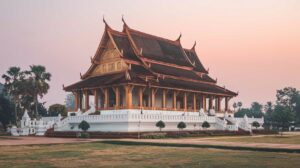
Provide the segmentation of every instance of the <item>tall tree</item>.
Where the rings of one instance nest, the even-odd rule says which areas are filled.
[[[277,100],[277,104],[284,107],[289,109],[293,114],[294,118],[294,123],[295,121],[298,125],[300,122],[300,95],[299,91],[295,88],[291,87],[286,87],[280,90],[277,90],[277,95],[276,93]]]
[[[235,112],[237,107],[238,107],[236,102],[235,103],[234,101],[233,106]]]
[[[294,114],[293,113],[289,107],[280,105],[276,105],[274,111],[272,115],[272,120],[273,124],[277,126],[277,127],[283,129],[281,130],[286,129],[290,126],[291,122],[293,122],[294,118]]]
[[[32,65],[31,67],[30,65],[30,70],[28,73],[31,75],[30,80],[31,80],[33,84],[33,88],[34,88],[32,93],[33,95],[35,106],[35,112],[34,116],[37,117],[38,111],[38,97],[42,98],[48,91],[50,87],[48,83],[51,79],[51,74],[47,72],[45,67],[40,65]]]
[[[24,74],[19,67],[11,67],[7,70],[6,74],[3,74],[2,77],[5,81],[4,88],[5,92],[13,101],[15,105],[15,111],[14,109],[15,117],[15,122],[19,121],[18,120],[18,108],[20,104],[21,89],[19,88],[22,86],[22,82],[24,78]]]
[[[253,102],[251,105],[251,116],[253,116],[257,118],[259,118],[263,116],[263,112],[262,111],[263,105],[257,102]]]
[[[242,102],[238,102],[237,105],[240,110],[243,104],[242,103]]]
[[[265,118],[264,116],[265,122],[264,120],[264,124],[268,129],[272,124],[272,116],[274,111],[274,107],[273,103],[269,101],[269,103],[268,101],[264,107],[265,115],[264,114]]]
[[[6,97],[3,96],[5,95],[0,94],[0,122],[3,124],[4,128],[7,128],[7,126],[10,122],[14,121],[14,117],[13,113],[14,109],[14,104]]]

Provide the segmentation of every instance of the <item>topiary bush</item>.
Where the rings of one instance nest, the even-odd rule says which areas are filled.
[[[79,124],[78,128],[84,131],[85,133],[90,127],[90,126],[88,122],[84,120]]]
[[[177,126],[177,128],[180,130],[184,130],[182,129],[186,128],[186,123],[182,122],[179,122]]]
[[[210,124],[206,121],[204,121],[202,125],[202,127],[206,129],[210,127]]]
[[[156,123],[156,128],[157,126],[160,130],[161,132],[162,128],[165,128],[165,123],[161,120]]]

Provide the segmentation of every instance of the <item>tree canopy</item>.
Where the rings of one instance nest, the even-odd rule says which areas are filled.
[[[65,105],[58,104],[54,104],[50,106],[49,107],[48,112],[49,116],[58,116],[60,114],[63,116],[67,116],[67,110],[65,106]]]
[[[48,82],[49,82],[51,78],[51,74],[47,72],[45,67],[40,65],[33,65],[27,70],[23,70],[19,67],[10,67],[2,77],[5,80],[4,89],[5,94],[8,96],[15,105],[14,115],[15,121],[18,121],[21,115],[25,109],[32,113],[35,118],[39,113],[45,114],[44,107],[43,108],[44,103],[39,103],[37,98],[41,98],[49,91],[49,86]],[[41,112],[38,111],[41,110]]]

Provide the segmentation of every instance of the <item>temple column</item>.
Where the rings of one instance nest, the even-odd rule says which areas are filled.
[[[221,109],[221,105],[222,97],[218,97],[218,106],[217,104],[218,111],[219,111],[223,110]]]
[[[202,107],[205,112],[206,110],[206,96],[204,95],[202,95]]]
[[[211,95],[209,98],[209,109],[208,110],[212,109],[213,107],[213,97]]]
[[[88,90],[85,90],[84,94],[85,96],[85,110],[87,111],[89,108],[89,95]]]
[[[229,99],[228,97],[225,97],[225,111],[228,111],[228,107]]]
[[[152,109],[155,109],[155,96],[158,89],[152,88],[151,91],[151,105]]]
[[[108,88],[103,88],[102,91],[104,95],[104,108],[108,108],[109,104],[109,92]]]
[[[183,103],[184,107],[184,111],[187,111],[187,94],[188,93],[184,92]]]
[[[165,109],[166,107],[166,98],[167,90],[163,89],[162,92],[163,90],[162,95],[162,108]]]
[[[198,111],[197,110],[196,108],[197,108],[196,104],[197,106],[196,101],[196,93],[194,93],[193,96],[193,107],[194,111]]]
[[[215,111],[219,111],[218,106],[218,101],[219,97],[216,97],[215,100]]]
[[[98,100],[99,96],[98,91],[96,88],[94,91],[94,104],[96,111],[98,109],[99,105],[98,104]]]
[[[177,95],[177,91],[174,90],[173,93],[173,109],[176,110],[177,108],[177,99],[176,101]]]
[[[142,108],[143,108],[143,89],[141,86],[139,89],[139,107]]]
[[[113,90],[115,94],[115,99],[116,103],[115,107],[118,108],[119,108],[120,102],[120,92],[118,87],[113,87]]]
[[[127,85],[125,86],[124,86],[126,101],[126,108],[130,109],[131,107],[132,109],[132,92],[133,86]]]
[[[80,97],[78,92],[75,92],[73,93],[75,98],[75,102],[74,111],[77,111],[80,105],[79,106]]]
[[[81,90],[79,93],[79,109],[82,110],[83,110],[83,95]]]

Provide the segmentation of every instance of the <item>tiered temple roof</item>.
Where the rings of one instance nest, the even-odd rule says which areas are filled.
[[[98,88],[107,86],[127,84],[133,84],[156,87],[186,90],[195,92],[232,97],[238,94],[225,88],[217,85],[217,81],[211,78],[201,62],[195,50],[195,45],[190,49],[183,48],[180,42],[180,37],[176,40],[171,40],[159,37],[135,30],[129,27],[124,21],[123,31],[118,31],[114,30],[105,23],[105,30],[98,48],[94,57],[91,59],[92,65],[85,74],[81,76],[81,81],[63,88],[67,91],[76,91],[91,88]],[[106,59],[101,59],[108,48],[109,42],[113,45],[114,52],[125,64],[125,68],[121,70],[113,71],[105,73],[96,73],[98,66]]]

